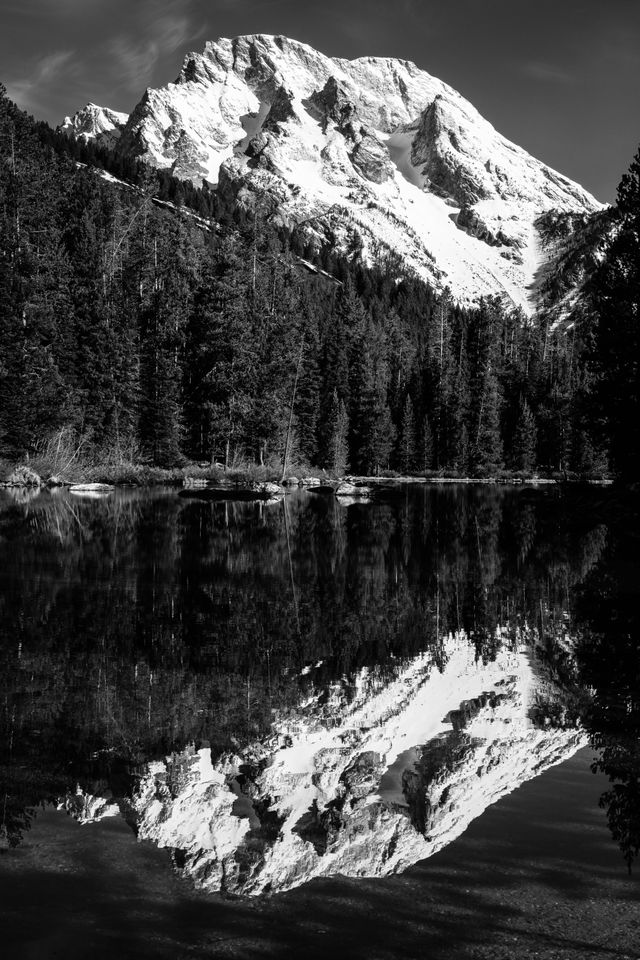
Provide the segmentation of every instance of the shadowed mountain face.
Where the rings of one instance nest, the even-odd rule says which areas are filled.
[[[253,893],[291,887],[319,874],[380,875],[397,871],[447,845],[490,803],[573,751],[590,735],[615,782],[607,799],[611,828],[629,862],[634,858],[634,755],[622,728],[635,709],[613,671],[619,644],[626,662],[635,654],[628,620],[614,630],[618,565],[637,562],[621,538],[615,500],[610,493],[428,487],[380,495],[373,503],[343,507],[335,499],[297,492],[276,505],[193,502],[171,493],[117,493],[99,501],[45,493],[24,504],[3,496],[0,508],[0,628],[6,641],[1,650],[3,843],[17,844],[42,800],[60,801],[81,821],[123,815],[141,836],[173,849],[176,866],[203,888]],[[604,590],[610,606],[597,604],[598,624],[588,600]],[[631,610],[631,567],[622,579]],[[625,742],[624,769],[614,765]]]
[[[89,105],[62,125],[69,136],[112,138],[121,156],[138,158],[198,185],[205,180],[242,205],[252,205],[256,199],[278,219],[291,225],[309,223],[310,236],[328,238],[348,250],[357,232],[367,259],[391,252],[439,289],[449,284],[456,298],[467,302],[492,293],[526,309],[532,305],[530,289],[551,253],[543,249],[536,219],[551,210],[590,217],[602,206],[584,189],[501,136],[460,93],[406,60],[366,57],[351,61],[328,57],[308,46],[285,37],[258,35],[208,41],[202,53],[188,53],[177,81],[158,89],[147,89],[125,124],[121,115]]]

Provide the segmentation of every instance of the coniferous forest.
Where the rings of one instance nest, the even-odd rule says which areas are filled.
[[[192,461],[238,466],[281,464],[290,420],[289,463],[324,468],[333,474],[383,472],[492,476],[504,471],[590,476],[607,472],[636,477],[638,464],[638,237],[640,233],[640,156],[622,182],[606,254],[591,280],[590,293],[572,324],[530,319],[490,298],[469,309],[456,304],[454,291],[437,292],[392,260],[365,266],[357,249],[347,253],[276,223],[259,208],[246,210],[216,194],[122,160],[97,147],[72,142],[21,112],[2,92],[0,106],[0,457],[11,463],[33,454],[63,431],[97,461],[175,466]]]

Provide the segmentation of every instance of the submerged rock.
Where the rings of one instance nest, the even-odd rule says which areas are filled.
[[[285,488],[276,483],[259,481],[260,482],[246,482],[240,485],[234,485],[228,482],[217,483],[213,485],[206,483],[193,483],[185,484],[179,494],[181,497],[217,501],[243,501],[277,502],[284,496]]]
[[[342,481],[338,486],[335,491],[336,496],[341,498],[345,497],[366,498],[370,496],[372,491],[370,487],[366,486],[357,486],[347,481]]]
[[[69,491],[73,496],[82,497],[90,499],[100,499],[108,497],[114,489],[112,485],[101,483],[83,483],[70,486]]]
[[[284,489],[279,484],[272,482],[267,482],[256,485],[257,491],[265,495],[272,497],[282,493]]]
[[[94,482],[89,482],[87,483],[80,483],[71,485],[70,491],[75,493],[102,492],[109,492],[113,489],[113,485],[104,483]]]

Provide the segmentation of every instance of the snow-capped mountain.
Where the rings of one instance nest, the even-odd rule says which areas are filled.
[[[121,113],[89,103],[72,117],[66,117],[58,130],[79,140],[87,141],[91,140],[108,147],[113,147],[119,139],[128,119],[127,114]]]
[[[588,192],[501,136],[458,92],[406,60],[367,57],[351,61],[327,57],[305,44],[282,37],[256,35],[207,42],[202,53],[188,53],[177,81],[159,89],[148,89],[125,124],[117,148],[199,184],[203,179],[246,204],[257,194],[282,220],[331,235],[347,245],[356,233],[363,239],[365,257],[391,251],[440,288],[448,283],[457,299],[469,300],[494,292],[527,309],[536,274],[544,259],[534,221],[544,212],[555,210],[590,214],[602,207]],[[90,124],[81,111],[64,129],[90,136]]]
[[[148,765],[131,800],[88,797],[78,791],[62,803],[82,823],[123,812],[138,836],[177,851],[175,862],[183,875],[205,890],[249,894],[286,890],[319,875],[382,876],[401,871],[452,842],[487,806],[548,767],[570,756],[585,740],[581,730],[552,729],[532,721],[540,696],[561,703],[562,694],[532,668],[529,649],[504,643],[494,662],[482,663],[466,634],[445,637],[441,649],[418,656],[389,674],[362,669],[353,682],[335,682],[328,690],[311,683],[308,695],[297,709],[276,715],[270,736],[214,761],[208,748],[188,749]]]

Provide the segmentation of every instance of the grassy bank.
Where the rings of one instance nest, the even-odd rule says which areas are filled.
[[[257,483],[280,482],[282,478],[282,465],[255,465],[246,463],[227,469],[218,464],[186,463],[170,467],[162,467],[144,462],[80,461],[67,465],[58,465],[42,458],[34,457],[20,463],[0,459],[0,484],[6,484],[17,467],[26,466],[40,477],[43,485],[52,478],[61,484],[94,483],[133,486],[184,485],[187,478],[212,484],[246,486]],[[520,483],[543,482],[606,482],[611,478],[601,473],[586,474],[552,471],[531,472],[502,470],[489,474],[478,475],[439,471],[404,475],[394,471],[381,471],[377,476],[361,476],[347,475],[346,479],[353,482],[374,484],[400,482],[473,482]],[[302,464],[293,464],[286,474],[287,478],[317,478],[327,484],[342,479],[321,469]]]
[[[282,461],[275,454],[265,465],[258,465],[249,460],[237,460],[227,469],[219,463],[183,461],[170,466],[160,466],[146,461],[137,450],[124,451],[100,448],[87,443],[69,428],[63,428],[19,461],[0,458],[0,484],[7,483],[16,468],[25,467],[34,472],[44,485],[48,482],[63,484],[90,483],[137,486],[172,485],[182,486],[187,478],[213,484],[247,486],[257,483],[280,482],[282,478]],[[601,481],[609,478],[602,471],[584,474],[553,470],[523,471],[502,470],[468,473],[442,469],[404,475],[394,470],[382,470],[374,477],[346,476],[348,480],[368,483],[425,481],[438,482],[489,482],[514,483],[538,481]],[[325,483],[343,479],[322,469],[294,459],[287,467],[286,478],[306,478],[315,477]]]
[[[142,462],[78,462],[58,470],[54,465],[34,456],[28,460],[17,462],[0,459],[0,484],[8,483],[13,473],[20,467],[27,467],[36,474],[44,485],[50,481],[56,484],[99,483],[134,486],[183,485],[187,478],[211,483],[245,485],[268,482],[280,482],[282,475],[281,466],[243,464],[226,470],[219,464],[185,463],[171,467],[164,467]],[[294,465],[287,473],[287,477],[316,477],[325,481],[332,479],[328,474],[321,470],[309,468],[302,465]]]

